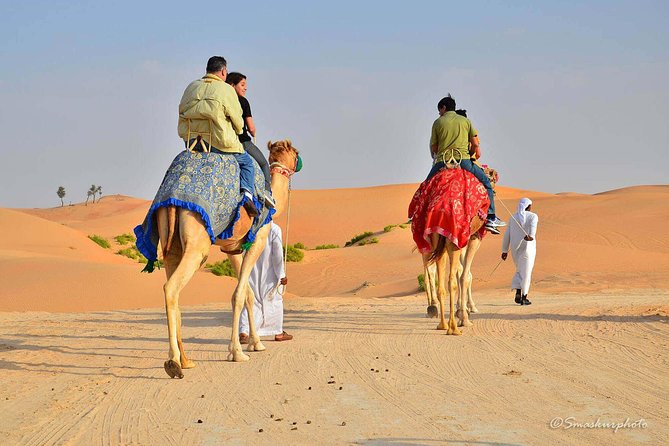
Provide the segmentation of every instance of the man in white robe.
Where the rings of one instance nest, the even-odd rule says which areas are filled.
[[[535,240],[538,221],[538,215],[530,211],[532,202],[529,198],[522,198],[519,202],[517,210],[512,219],[503,237],[501,258],[506,261],[510,248],[516,269],[512,282],[512,288],[516,290],[515,302],[521,305],[530,305],[531,303],[527,298],[531,281],[531,277],[536,255],[536,240]]]
[[[279,226],[272,222],[265,249],[259,257],[250,275],[249,283],[255,295],[254,312],[254,321],[258,335],[262,337],[273,336],[275,341],[283,341],[290,340],[294,338],[283,330],[283,301],[281,292],[279,292],[281,285],[285,286],[287,282],[285,275],[283,259],[282,234]],[[249,330],[248,315],[245,307],[240,315],[240,343],[248,343]]]

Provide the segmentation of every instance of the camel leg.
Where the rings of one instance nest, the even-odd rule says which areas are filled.
[[[178,303],[180,293],[207,256],[210,248],[210,240],[198,215],[180,208],[177,212],[179,234],[182,250],[181,254],[174,248],[164,256],[167,273],[169,277],[164,286],[165,300],[168,327],[169,349],[169,359],[165,363],[165,369],[169,376],[183,378],[182,369],[191,367],[195,364],[182,355],[183,347],[181,340],[181,317]],[[167,240],[161,236],[164,230],[161,215],[166,215],[159,212],[158,217],[161,240]]]
[[[262,343],[255,327],[254,310],[255,296],[252,289],[249,284],[247,287],[245,302],[249,324],[249,342],[247,351],[263,351],[267,348]],[[236,255],[228,255],[229,258],[239,278],[243,261],[243,257],[240,253]]]
[[[456,277],[459,284],[464,270],[463,262],[464,264],[464,258],[466,251],[466,247],[461,250],[459,255],[456,257],[458,258],[457,263],[458,263],[456,273]],[[459,288],[458,295],[455,306],[456,313],[456,317],[461,318],[462,307],[463,308],[465,307],[462,305],[463,299],[463,293],[461,288]]]
[[[450,265],[450,270],[448,278],[449,290],[449,301],[450,307],[447,335],[461,335],[461,333],[457,326],[455,318],[455,308],[454,310],[455,301],[458,290],[457,270],[460,263],[459,261],[460,251],[456,246],[449,242],[447,245],[447,249]]]
[[[434,318],[438,317],[438,310],[436,305],[437,301],[436,283],[435,281],[436,265],[428,263],[428,261],[430,254],[427,254],[423,254],[424,274],[425,289],[428,301],[427,313],[427,317]]]
[[[238,277],[238,283],[233,294],[232,301],[233,312],[231,340],[229,346],[229,351],[228,360],[236,362],[248,361],[249,357],[243,353],[239,339],[239,321],[242,309],[247,297],[248,282],[250,274],[258,258],[265,247],[267,239],[269,233],[270,225],[264,225],[258,232],[254,243],[244,256]],[[249,323],[251,324],[252,313],[250,311],[249,316]]]
[[[463,274],[460,283],[461,293],[463,296],[463,300],[462,304],[465,304],[464,299],[464,295],[467,294],[467,300],[466,304],[461,307],[469,310],[471,302],[471,308],[476,309],[476,308],[471,297],[471,291],[473,276],[471,272],[471,267],[475,256],[480,246],[481,240],[477,237],[472,237],[469,241],[465,261]],[[468,311],[463,311],[460,321],[460,326],[471,326],[472,324],[468,316]]]

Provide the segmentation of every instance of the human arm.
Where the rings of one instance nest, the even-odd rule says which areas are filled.
[[[237,135],[242,134],[244,126],[243,111],[236,92],[231,86],[225,84],[226,92],[224,105],[225,115],[230,121]]]
[[[538,222],[538,216],[535,214],[531,214],[527,217],[529,217],[529,224],[530,222],[528,233],[524,238],[527,241],[534,241],[535,237],[536,237],[536,233]]]
[[[271,253],[271,263],[275,276],[279,278],[285,278],[284,261],[284,257],[281,234],[281,229],[277,226],[273,225],[270,231],[268,243],[270,245]]]
[[[470,146],[469,151],[470,155],[476,159],[478,159],[481,157],[480,146],[480,142],[478,136],[474,136],[469,138]]]
[[[438,152],[438,140],[436,128],[437,122],[436,120],[433,124],[431,131],[430,144],[430,150],[431,156],[434,160]]]
[[[249,134],[254,137],[256,136],[256,130],[253,119],[251,116],[249,116],[244,118],[245,123]]]
[[[507,228],[504,234],[502,242],[502,260],[506,260],[508,253],[510,242],[510,236],[511,228]]]

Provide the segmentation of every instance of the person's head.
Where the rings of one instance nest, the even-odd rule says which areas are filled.
[[[247,80],[246,76],[238,72],[230,72],[227,76],[226,82],[234,88],[238,95],[244,97],[247,90]]]
[[[227,63],[225,59],[221,56],[213,56],[208,60],[206,70],[207,74],[212,74],[217,76],[224,80],[226,79],[227,71]]]
[[[448,96],[443,98],[439,101],[437,106],[440,116],[447,112],[456,110],[456,103],[449,93]]]
[[[463,109],[457,109],[459,110],[455,110],[456,114],[461,115],[459,116],[467,117],[467,111]]]

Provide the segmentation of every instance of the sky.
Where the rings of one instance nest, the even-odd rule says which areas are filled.
[[[214,54],[226,57],[229,69],[248,75],[248,98],[252,108],[261,150],[268,140],[289,138],[301,152],[305,168],[292,180],[294,189],[328,189],[422,182],[430,168],[429,139],[439,100],[450,92],[479,131],[483,162],[497,169],[503,186],[546,192],[594,193],[639,184],[667,184],[669,159],[669,1],[435,1],[239,2],[17,1],[0,1],[0,207],[51,207],[61,205],[56,193],[59,186],[66,188],[65,204],[84,201],[90,185],[102,185],[104,194],[122,194],[152,200],[168,165],[183,147],[177,135],[178,104],[186,84],[203,75],[207,59]]]

